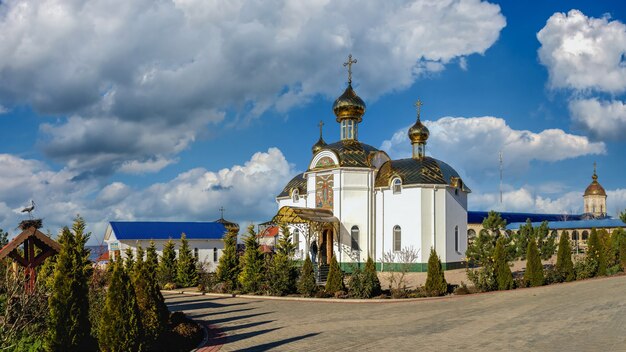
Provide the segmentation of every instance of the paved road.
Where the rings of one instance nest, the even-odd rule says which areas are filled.
[[[226,336],[217,340],[224,345],[222,350],[331,351],[351,350],[394,351],[445,351],[449,350],[488,351],[626,351],[626,276],[535,288],[434,300],[393,303],[329,303],[174,295],[165,295],[171,310],[183,310],[194,318],[207,321],[220,327]]]

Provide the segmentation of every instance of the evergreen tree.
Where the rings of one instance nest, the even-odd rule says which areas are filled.
[[[548,260],[552,257],[556,250],[556,232],[550,232],[547,221],[543,221],[540,226],[534,229],[534,237],[537,243],[538,249],[542,260]]]
[[[73,234],[66,226],[62,231],[59,241],[61,249],[57,257],[53,280],[53,289],[48,301],[50,315],[48,327],[49,331],[47,342],[49,350],[62,350],[69,351],[90,349],[94,345],[90,335],[91,327],[89,319],[89,292],[88,281],[92,272],[91,264],[89,260],[89,251],[84,248],[90,236],[90,233],[85,234],[85,221],[77,215],[72,226]]]
[[[619,217],[622,222],[626,223],[626,210],[625,210],[621,212],[620,211]]]
[[[0,249],[7,245],[9,241],[8,240],[8,233],[6,232],[2,229],[0,229]]]
[[[331,260],[329,271],[325,288],[325,292],[333,294],[336,292],[344,290],[345,288],[343,280],[343,274],[341,270],[334,254],[333,253]]]
[[[528,286],[534,287],[543,285],[544,281],[543,264],[542,266],[540,255],[535,241],[531,240],[528,245],[527,252],[527,259],[526,270],[524,274],[524,280]]]
[[[439,296],[443,295],[447,293],[447,284],[442,267],[441,262],[434,248],[431,248],[428,264],[427,279],[424,287],[427,293],[432,296]]]
[[[181,243],[179,248],[176,283],[182,287],[193,287],[197,286],[198,279],[197,262],[190,248],[186,236],[183,232],[180,239]]]
[[[146,347],[142,345],[143,340],[140,313],[135,293],[135,289],[128,274],[120,260],[117,260],[110,265],[113,265],[111,280],[107,293],[104,307],[101,316],[101,321],[99,333],[99,346],[102,351],[113,352],[138,351]]]
[[[158,262],[158,257],[154,242],[151,243],[147,250],[146,262],[142,261],[143,255],[139,256],[141,246],[138,249],[138,257],[133,278],[133,282],[135,289],[135,293],[139,309],[141,325],[143,328],[144,342],[143,344],[146,348],[155,350],[159,348],[154,344],[165,330],[169,314],[168,308],[165,304],[164,299],[159,289],[156,273]]]
[[[514,288],[514,283],[511,270],[508,262],[506,258],[505,249],[505,245],[503,240],[499,239],[497,242],[494,254],[494,266],[498,290],[508,290]]]
[[[138,242],[136,252],[136,259],[131,272],[128,274],[132,274],[133,276],[138,272],[139,272],[144,263],[144,259],[145,253],[141,245]]]
[[[243,292],[256,293],[260,290],[264,280],[264,259],[262,253],[260,252],[256,234],[254,230],[254,225],[250,225],[248,228],[248,235],[245,240],[245,251],[243,256],[241,259],[241,271],[238,276],[238,281]]]
[[[626,232],[621,228],[615,231],[619,231],[618,242],[618,252],[619,262],[623,271],[626,271]]]
[[[529,240],[534,237],[534,229],[531,220],[527,219],[525,224],[520,226],[519,230],[513,235],[514,239],[516,256],[517,259],[526,260],[526,252],[528,245]]]
[[[161,261],[158,268],[159,282],[162,288],[163,286],[169,283],[175,283],[176,279],[177,262],[175,248],[175,243],[170,239],[164,246]]]
[[[230,291],[238,289],[238,277],[240,270],[236,250],[237,232],[231,230],[224,236],[224,249],[220,258],[216,273],[218,281],[226,285],[225,289]]]
[[[293,258],[295,254],[295,245],[292,241],[292,238],[289,230],[287,226],[282,223],[281,228],[282,234],[278,241],[275,253],[270,270],[271,274],[270,275],[271,279],[269,284],[272,294],[281,296],[292,293],[296,291],[297,271]]]
[[[588,247],[587,256],[591,262],[595,262],[597,265],[597,270],[594,276],[605,276],[606,274],[607,266],[605,254],[604,247],[599,238],[595,228],[591,230],[591,233],[588,240]]]
[[[127,247],[125,251],[125,268],[127,272],[131,273],[135,264],[134,254],[132,249],[131,247]]]
[[[484,219],[482,225],[484,229],[488,231],[496,237],[499,237],[506,227],[506,220],[502,219],[501,215],[497,212],[493,211],[489,211],[488,217]]]
[[[302,267],[300,276],[297,284],[298,292],[303,295],[309,297],[314,295],[317,290],[316,280],[314,275],[313,264],[307,252],[305,260]]]
[[[376,270],[375,264],[372,258],[369,256],[363,271],[363,280],[364,298],[369,298],[377,296],[381,294],[381,286]]]
[[[556,270],[557,274],[561,280],[569,282],[575,279],[575,274],[574,269],[573,262],[571,258],[571,249],[569,237],[569,233],[565,230],[561,235],[559,242],[558,249],[556,266]]]

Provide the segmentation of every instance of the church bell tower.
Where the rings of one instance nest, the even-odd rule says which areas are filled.
[[[362,121],[362,117],[365,112],[365,103],[356,93],[352,87],[352,65],[358,61],[356,59],[352,60],[352,55],[350,54],[346,63],[344,63],[344,67],[348,66],[348,86],[341,96],[336,99],[333,105],[333,111],[336,117],[336,121],[340,124],[340,133],[342,141],[354,141],[358,140],[358,124]]]

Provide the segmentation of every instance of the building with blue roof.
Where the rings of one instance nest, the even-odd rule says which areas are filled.
[[[194,254],[198,257],[199,261],[205,264],[210,272],[215,270],[224,247],[223,237],[230,230],[238,231],[239,225],[222,219],[212,222],[174,222],[152,221],[111,221],[107,227],[104,238],[108,246],[110,258],[114,259],[123,256],[128,247],[135,252],[139,244],[145,249],[154,241],[158,254],[162,255],[163,246],[171,239],[179,246],[181,235],[184,233]]]

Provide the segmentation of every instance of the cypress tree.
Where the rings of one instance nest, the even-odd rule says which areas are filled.
[[[334,252],[331,258],[331,262],[327,279],[325,290],[328,293],[334,294],[336,292],[344,290],[343,274],[341,270],[334,254]]]
[[[236,290],[238,286],[238,277],[240,270],[236,249],[237,233],[233,230],[231,230],[225,234],[224,241],[224,249],[220,258],[216,273],[218,281],[225,284],[225,289],[229,291]]]
[[[528,245],[529,240],[534,237],[534,229],[531,221],[528,217],[525,224],[521,226],[517,232],[512,236],[515,238],[515,242],[516,258],[523,260],[527,259],[526,258],[526,252]]]
[[[284,295],[292,293],[296,291],[297,270],[293,258],[295,251],[295,245],[292,241],[290,232],[287,226],[283,224],[281,227],[282,234],[278,242],[270,271],[270,275],[271,279],[269,283],[272,294],[279,295]]]
[[[557,258],[556,267],[556,271],[560,279],[567,282],[571,281],[575,279],[575,274],[571,257],[571,249],[569,237],[569,233],[565,230],[561,235],[558,246]]]
[[[125,268],[129,273],[132,272],[133,268],[135,264],[134,254],[132,249],[131,247],[127,247],[125,251]]]
[[[507,260],[504,247],[505,245],[503,240],[499,239],[496,244],[494,255],[494,268],[498,290],[508,290],[514,288],[514,283],[511,270],[510,271],[509,263]]]
[[[529,242],[527,250],[527,259],[526,270],[524,274],[524,280],[528,286],[534,287],[543,285],[544,281],[543,264],[542,266],[540,255],[535,241],[534,239]]]
[[[362,282],[363,280],[364,297],[369,298],[374,297],[380,295],[381,291],[381,287],[379,279],[376,270],[375,264],[372,258],[368,256],[368,259],[365,266],[363,273],[362,272],[363,277]]]
[[[245,251],[241,261],[242,269],[238,276],[238,280],[243,292],[255,293],[259,291],[264,279],[264,259],[262,253],[260,252],[256,234],[254,230],[254,225],[250,225],[248,228],[248,235],[245,240]]]
[[[158,271],[159,277],[159,281],[162,288],[169,283],[175,283],[176,279],[176,274],[177,262],[175,248],[175,243],[170,239],[164,246],[161,260]]]
[[[302,267],[300,276],[297,284],[298,292],[303,295],[309,297],[314,295],[317,290],[317,286],[314,274],[313,265],[308,253],[307,254],[305,260]]]
[[[439,296],[444,295],[447,291],[447,285],[442,268],[441,262],[434,248],[431,248],[428,264],[427,277],[425,285],[425,289],[428,294],[432,296]]]
[[[594,227],[591,231],[588,241],[588,245],[587,256],[591,262],[596,264],[597,269],[594,276],[602,276],[606,275],[606,270],[607,268],[606,263],[606,259],[604,253],[604,249],[599,239],[596,229]]]
[[[191,250],[185,234],[183,232],[181,235],[178,259],[176,281],[179,286],[184,287],[192,287],[197,286],[198,276],[196,259]]]
[[[619,228],[620,236],[617,238],[619,238],[618,245],[618,250],[619,262],[623,271],[626,271],[626,234],[622,228]]]
[[[139,308],[134,287],[128,274],[120,260],[116,260],[113,264],[113,269],[110,283],[101,317],[101,321],[99,333],[99,343],[101,351],[114,352],[135,351],[143,349],[142,340],[142,329]]]
[[[58,255],[52,282],[52,291],[48,301],[50,314],[48,327],[49,335],[47,342],[49,350],[64,350],[69,351],[90,349],[94,345],[90,335],[91,331],[91,324],[89,318],[89,290],[88,281],[93,271],[89,259],[89,251],[84,248],[90,236],[90,233],[85,234],[85,221],[77,215],[72,226],[73,234],[66,226],[62,231],[59,241],[61,245],[61,249]]]
[[[137,301],[139,309],[141,325],[144,333],[144,346],[150,349],[157,349],[155,344],[158,339],[165,330],[169,314],[168,309],[165,304],[164,299],[159,289],[156,275],[156,271],[158,264],[158,257],[154,242],[151,243],[147,250],[146,262],[143,262],[142,256],[138,256],[133,279]],[[138,247],[138,255],[140,247]]]

